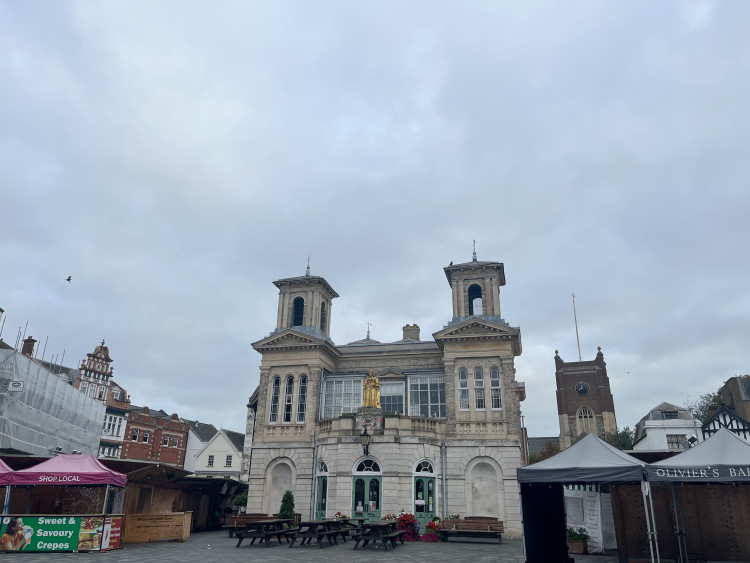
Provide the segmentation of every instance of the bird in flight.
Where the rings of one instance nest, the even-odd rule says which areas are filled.
[[[71,282],[72,276],[67,276],[69,277],[65,278],[65,281],[70,282]]]

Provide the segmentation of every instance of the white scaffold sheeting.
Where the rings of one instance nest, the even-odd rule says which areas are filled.
[[[77,389],[49,371],[39,363],[15,350],[0,349],[0,448],[19,450],[34,455],[49,455],[56,447],[68,454],[75,450],[87,454],[97,455],[105,409],[104,403],[86,396]]]

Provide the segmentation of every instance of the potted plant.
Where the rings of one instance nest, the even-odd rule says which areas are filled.
[[[588,554],[587,545],[587,541],[591,538],[586,529],[583,527],[574,528],[568,525],[567,530],[567,541],[569,554]]]

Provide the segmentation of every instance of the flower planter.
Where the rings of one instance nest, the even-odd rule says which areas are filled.
[[[587,542],[584,540],[570,540],[570,538],[567,542],[569,554],[588,554],[587,546]]]

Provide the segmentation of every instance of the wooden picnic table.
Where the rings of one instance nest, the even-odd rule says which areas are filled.
[[[247,523],[244,530],[236,532],[238,539],[236,546],[239,548],[245,538],[251,539],[250,545],[254,544],[256,540],[260,540],[260,544],[265,543],[267,547],[270,547],[270,542],[271,538],[276,537],[281,544],[283,538],[285,538],[288,531],[283,525],[293,522],[289,519],[269,519],[267,520],[261,520]]]
[[[297,540],[301,540],[299,545],[310,545],[314,538],[318,546],[322,548],[324,539],[329,540],[329,545],[338,544],[337,537],[340,535],[343,540],[346,541],[346,536],[351,531],[338,520],[326,520],[300,521],[296,530],[287,534],[287,537],[291,539],[289,547],[293,547]]]
[[[380,540],[387,551],[389,549],[388,544],[395,548],[397,545],[396,540],[400,540],[403,545],[403,540],[402,536],[405,530],[397,530],[397,522],[393,520],[387,521],[367,522],[363,523],[359,531],[352,536],[356,541],[354,548],[355,551],[359,546],[362,541],[362,547],[366,547],[371,541],[374,545]]]

